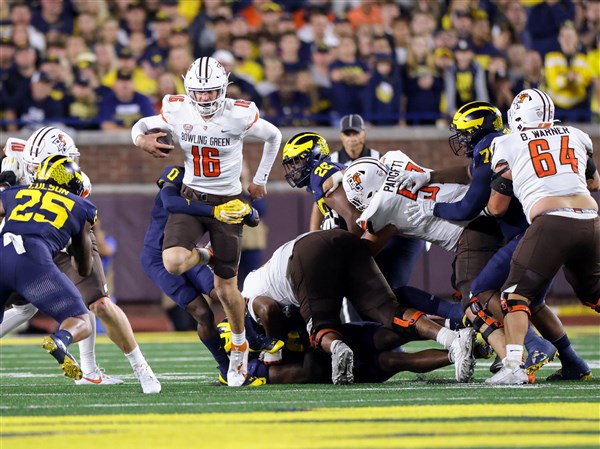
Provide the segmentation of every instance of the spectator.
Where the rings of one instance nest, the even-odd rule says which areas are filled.
[[[280,59],[271,57],[272,58],[265,58],[263,62],[264,70],[264,79],[256,85],[256,89],[261,96],[261,97],[265,97],[278,89],[278,81],[284,74],[284,70],[283,65]]]
[[[34,10],[32,16],[31,23],[36,29],[42,33],[47,33],[53,29],[65,35],[69,35],[73,34],[74,15],[72,10],[66,8],[67,2],[52,0],[40,0],[40,10]]]
[[[356,44],[353,38],[347,37],[340,38],[340,44],[337,49],[337,58],[330,66],[330,75],[332,82],[332,111],[334,115],[333,120],[344,115],[362,112],[362,100],[364,93],[365,87],[369,80],[369,69],[367,65],[356,58]]]
[[[74,80],[70,90],[70,94],[68,110],[68,116],[74,121],[70,124],[74,129],[81,130],[95,130],[99,129],[99,124],[95,121],[98,111],[97,96],[89,80],[79,77]]]
[[[380,53],[376,55],[374,70],[369,80],[365,93],[365,100],[364,113],[370,123],[376,126],[390,126],[399,124],[400,114],[400,106],[402,91],[402,81],[397,69],[394,64],[392,59],[392,55],[388,53]]]
[[[104,44],[111,45],[115,50],[119,43],[119,39],[118,41],[119,33],[119,25],[117,20],[113,19],[107,19],[102,25],[99,32],[100,42]]]
[[[547,0],[534,5],[529,12],[527,23],[527,28],[531,37],[531,47],[539,53],[544,59],[546,54],[551,51],[560,51],[560,46],[557,39],[562,24],[567,21],[574,21],[575,17],[575,6],[572,0]]]
[[[66,57],[70,65],[76,65],[78,56],[87,51],[88,49],[86,45],[85,40],[79,36],[74,35],[67,37],[65,49],[66,53]]]
[[[114,48],[112,45],[100,42],[94,46],[94,53],[96,57],[96,76],[102,79],[117,68],[117,56]]]
[[[296,74],[296,90],[300,93],[305,95],[309,100],[309,116],[303,121],[306,125],[317,126],[328,126],[330,122],[329,117],[331,110],[330,93],[330,89],[324,88],[319,86],[314,83],[311,75],[308,70],[302,70]]]
[[[124,19],[120,24],[119,35],[119,43],[123,46],[129,46],[129,40],[132,33],[136,32],[140,32],[149,37],[151,36],[151,32],[148,26],[147,17],[147,12],[143,4],[140,0],[133,0],[128,2],[125,14]]]
[[[181,77],[181,73],[185,73],[193,61],[193,57],[189,48],[181,47],[170,49],[167,61],[167,71],[175,75],[178,92],[182,89],[185,91],[183,84],[183,80]]]
[[[315,7],[309,10],[309,14],[308,23],[298,30],[297,35],[301,41],[309,45],[313,52],[321,43],[329,47],[336,47],[339,43],[339,38],[335,35],[334,26],[330,21],[324,9]]]
[[[25,91],[21,91],[10,99],[9,108],[6,112],[6,116],[7,120],[18,119],[25,128],[37,129],[44,124],[53,124],[53,126],[62,126],[61,123],[64,118],[63,110],[63,98],[56,99],[51,94],[53,90],[52,82],[46,73],[42,72],[36,72],[31,77],[31,82],[29,87]],[[8,125],[8,131],[16,131],[18,127],[15,125]]]
[[[329,89],[331,86],[331,81],[329,75],[329,66],[332,61],[332,56],[330,48],[321,43],[311,55],[311,63],[309,66],[309,70],[314,84],[320,87]]]
[[[585,53],[579,50],[578,37],[573,22],[566,22],[561,26],[558,38],[561,51],[552,51],[546,54],[544,61],[544,66],[547,84],[547,91],[556,105],[555,116],[558,120],[589,122],[591,117],[590,104],[588,93],[588,88],[591,82],[591,74]]]
[[[256,62],[256,50],[253,41],[248,34],[245,36],[238,36],[233,39],[232,44],[232,52],[236,60],[235,74],[253,84],[255,84],[263,79],[263,70],[261,65]]]
[[[588,61],[592,76],[592,80],[591,109],[593,116],[593,123],[600,123],[600,33],[596,38],[596,46],[588,54]]]
[[[470,43],[466,40],[460,39],[454,50],[456,61],[444,75],[444,82],[447,105],[447,109],[446,113],[451,117],[462,106],[467,103],[476,100],[489,102],[489,97],[486,84],[486,79],[484,70],[474,60],[474,53]]]
[[[24,26],[26,28],[30,45],[39,52],[45,51],[46,47],[45,35],[31,24],[32,16],[31,8],[27,3],[19,1],[10,3],[10,26],[6,31],[11,34],[14,27]]]
[[[475,59],[480,66],[485,70],[487,70],[491,59],[502,55],[494,46],[491,42],[490,26],[487,15],[483,10],[476,10],[473,14],[473,21],[471,31],[471,41],[475,55]],[[512,97],[509,105],[512,101]]]
[[[279,34],[279,21],[283,12],[281,8],[277,3],[272,2],[268,2],[260,6],[259,10],[260,14],[260,25],[258,29],[261,35],[262,34],[268,35],[275,39]]]
[[[502,47],[496,47],[500,50],[502,50],[511,44],[519,43],[524,45],[527,48],[531,48],[532,44],[532,40],[531,35],[527,27],[527,23],[528,15],[523,5],[517,1],[512,1],[507,3],[504,11],[504,20],[497,24],[493,28],[493,35],[498,35],[505,31],[508,41],[504,43]]]
[[[0,82],[5,82],[8,78],[10,69],[13,65],[15,53],[15,47],[13,41],[8,37],[0,37]]]
[[[151,22],[150,27],[152,31],[152,39],[145,51],[143,58],[148,60],[148,55],[160,54],[165,61],[168,57],[169,45],[169,38],[171,30],[171,25],[169,17],[163,12],[159,11],[154,17]]]
[[[378,4],[369,0],[360,0],[360,4],[348,11],[347,16],[348,20],[354,29],[356,29],[362,25],[366,25],[383,24],[383,20],[381,16],[381,9]]]
[[[396,60],[399,65],[402,66],[406,63],[407,55],[407,49],[409,45],[410,37],[410,26],[406,19],[401,17],[393,21],[392,36]]]
[[[130,72],[133,74],[133,80],[135,91],[145,95],[154,95],[157,90],[157,80],[149,77],[137,63],[130,48],[128,47],[122,47],[118,52],[117,56],[118,56],[116,67],[117,68],[103,77],[102,84],[108,87],[113,87],[116,81],[118,71],[122,70]]]
[[[188,28],[180,25],[174,25],[171,29],[169,40],[169,48],[175,48],[180,47],[191,48],[191,37]]]
[[[99,116],[100,126],[103,131],[130,130],[133,124],[139,120],[140,118],[156,114],[155,109],[150,99],[146,96],[134,90],[133,72],[123,69],[117,70],[116,81],[111,91],[103,95],[99,108]]]
[[[262,102],[261,96],[256,89],[253,84],[235,74],[235,59],[231,52],[224,50],[219,50],[212,55],[218,62],[222,64],[228,74],[229,72],[229,82],[231,83],[227,93],[229,98],[242,99],[252,101],[259,107]]]
[[[514,95],[525,89],[536,88],[543,88],[543,63],[540,55],[534,50],[527,51],[523,60],[523,73],[521,78],[516,79],[513,83],[512,91]]]
[[[278,89],[270,94],[265,99],[264,106],[270,121],[275,125],[279,127],[284,126],[308,126],[306,117],[310,114],[310,98],[306,93],[298,90],[296,85],[297,73],[287,73],[280,78],[278,84]]]
[[[298,36],[295,32],[287,32],[282,34],[279,41],[280,53],[280,57],[283,63],[285,73],[295,73],[308,68],[308,62],[300,57],[301,42]]]
[[[76,18],[75,26],[75,30],[76,34],[82,37],[85,42],[86,47],[91,48],[97,40],[98,26],[95,16],[91,14],[83,13]]]
[[[169,72],[159,74],[158,81],[158,92],[156,96],[157,100],[153,103],[156,110],[160,110],[162,104],[162,100],[165,95],[185,95],[185,89],[183,89],[183,85],[181,91],[178,90],[178,85],[176,81],[175,75]]]
[[[426,37],[420,36],[415,36],[411,40],[406,67],[405,90],[406,106],[405,104],[406,120],[402,122],[411,125],[435,124],[440,115],[440,105],[443,88],[443,80],[439,74],[444,72],[435,67],[435,56],[431,54]],[[449,53],[450,65],[452,61],[452,55],[449,49],[439,49],[434,52],[439,56],[440,52]]]
[[[502,55],[498,55],[491,58],[487,72],[487,81],[488,91],[490,95],[490,101],[499,109],[503,112],[503,118],[506,119],[506,112],[511,106],[514,95],[511,89],[512,85],[508,73],[508,68],[506,59]]]

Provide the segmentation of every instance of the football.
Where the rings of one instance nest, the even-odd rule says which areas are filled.
[[[166,133],[166,136],[161,136],[157,138],[157,142],[161,144],[172,145],[174,145],[174,140],[169,130],[165,129],[156,128],[152,128],[152,129],[147,130],[145,134],[147,135],[149,134],[153,134],[161,132]],[[172,150],[168,149],[161,148],[160,151],[167,154]]]

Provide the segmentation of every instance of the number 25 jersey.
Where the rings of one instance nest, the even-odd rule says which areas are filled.
[[[183,180],[184,184],[198,191],[209,194],[230,196],[239,194],[242,189],[240,180],[243,156],[242,152],[243,140],[250,129],[259,119],[259,113],[255,104],[249,101],[226,99],[223,107],[209,120],[204,120],[191,103],[187,96],[177,95],[166,95],[163,99],[161,115],[178,141],[184,155],[185,174]]]
[[[67,246],[71,237],[80,234],[86,221],[94,224],[97,217],[96,207],[89,201],[58,187],[35,184],[28,186],[20,186],[8,189],[0,193],[0,199],[5,210],[4,226],[1,231],[2,234],[10,233],[22,236],[29,236],[43,239],[53,256]]]

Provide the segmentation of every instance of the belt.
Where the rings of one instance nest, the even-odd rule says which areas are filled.
[[[220,195],[216,195],[197,191],[190,187],[184,184],[181,190],[182,196],[186,198],[191,200],[205,202],[213,205],[222,204],[227,202],[233,199],[242,197],[240,195],[228,196]]]
[[[550,214],[557,212],[577,213],[584,214],[597,214],[598,211],[594,209],[590,208],[585,209],[579,208],[575,208],[563,207],[565,208],[560,208],[548,210],[543,212],[541,215],[545,215]]]

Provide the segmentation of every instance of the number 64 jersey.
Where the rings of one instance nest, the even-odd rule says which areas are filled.
[[[193,106],[187,96],[179,95],[166,95],[163,99],[160,115],[143,118],[133,126],[132,136],[135,143],[136,136],[151,128],[168,128],[177,140],[184,154],[184,163],[185,169],[183,183],[197,191],[216,195],[231,196],[239,194],[242,190],[240,179],[243,155],[242,151],[244,138],[253,136],[266,142],[263,152],[263,156],[253,180],[256,185],[265,185],[272,165],[277,155],[281,141],[281,133],[274,125],[260,118],[256,105],[250,101],[226,99],[222,108],[209,119],[204,119]]]
[[[415,237],[435,244],[449,251],[454,251],[461,233],[469,221],[452,222],[433,216],[428,218],[418,225],[413,225],[408,221],[405,212],[409,204],[417,200],[445,202],[454,202],[460,200],[468,190],[468,186],[457,184],[431,184],[422,188],[414,194],[406,189],[399,190],[397,187],[396,178],[398,171],[403,170],[424,172],[426,169],[413,162],[407,155],[400,151],[390,151],[380,159],[388,168],[388,174],[382,186],[375,194],[368,207],[361,215],[357,222],[362,228],[372,233],[376,233],[389,224],[393,225],[397,230],[398,234],[408,237]]]
[[[528,221],[531,224],[530,212],[534,204],[539,200],[546,197],[581,194],[590,195],[587,185],[585,174],[588,154],[592,154],[592,143],[590,137],[579,129],[568,126],[553,126],[548,128],[532,129],[497,137],[492,143],[492,169],[507,162],[512,174],[514,194],[521,203]]]

